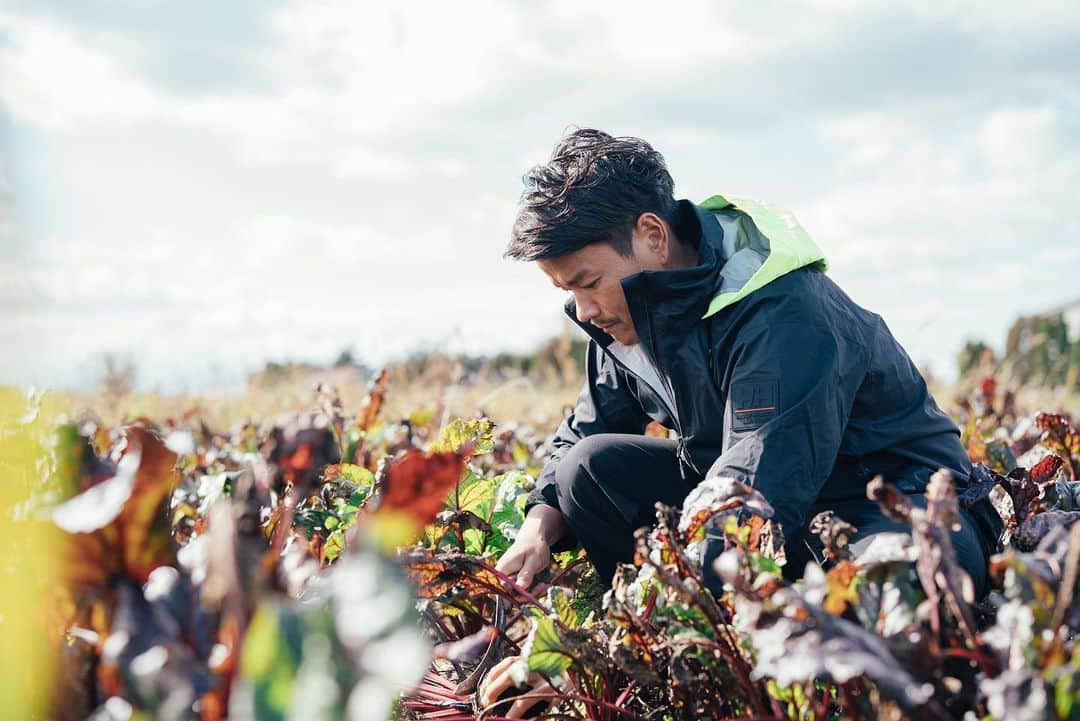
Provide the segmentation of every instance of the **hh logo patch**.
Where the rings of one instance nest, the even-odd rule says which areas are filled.
[[[772,376],[759,377],[732,383],[731,390],[731,400],[733,416],[732,431],[745,431],[755,429],[777,416],[779,403],[778,390],[778,380]]]

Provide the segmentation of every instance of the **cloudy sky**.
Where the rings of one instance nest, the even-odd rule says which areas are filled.
[[[1080,12],[1074,2],[941,0],[902,3],[819,0],[804,4],[761,2],[613,3],[217,1],[8,2],[0,10],[0,381],[70,386],[93,384],[106,351],[132,356],[142,387],[193,388],[232,383],[268,359],[329,361],[346,346],[371,363],[424,346],[474,350],[526,348],[562,328],[561,295],[534,266],[501,259],[526,168],[544,160],[566,127],[578,124],[646,138],[666,156],[680,196],[699,201],[716,192],[767,199],[792,210],[829,256],[832,276],[859,303],[881,314],[917,362],[948,378],[958,346],[971,335],[999,342],[1012,318],[1076,298],[1080,265]]]

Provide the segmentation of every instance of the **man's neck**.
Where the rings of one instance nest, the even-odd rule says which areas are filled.
[[[682,242],[676,238],[672,246],[667,266],[670,269],[679,269],[693,267],[699,264],[699,256],[697,248]]]
[[[680,200],[677,205],[678,211],[667,226],[670,236],[669,246],[670,253],[667,265],[668,269],[679,269],[697,266],[700,262],[698,248],[702,240],[700,223],[695,213],[693,204],[685,200]]]

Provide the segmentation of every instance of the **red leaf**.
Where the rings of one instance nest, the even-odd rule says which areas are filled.
[[[1063,459],[1056,455],[1048,455],[1031,468],[1030,473],[1032,481],[1041,484],[1048,482],[1064,464]]]
[[[413,449],[388,464],[381,482],[382,496],[376,513],[396,512],[408,515],[419,525],[425,525],[433,521],[441,509],[448,494],[458,483],[464,470],[465,460],[461,455],[451,452],[426,453]]]
[[[1071,481],[1080,480],[1080,431],[1073,425],[1069,416],[1064,414],[1038,413],[1035,419],[1037,427],[1043,431],[1041,439],[1042,444],[1059,455],[1068,463],[1066,470]]]

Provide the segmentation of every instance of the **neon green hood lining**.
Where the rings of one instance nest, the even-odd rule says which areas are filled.
[[[824,271],[829,267],[824,255],[791,213],[774,205],[743,198],[729,198],[719,195],[714,195],[699,204],[700,209],[713,213],[725,231],[724,254],[725,268],[721,270],[722,281],[721,290],[713,299],[702,317],[706,318],[735,303],[774,280],[795,269],[812,265]],[[752,223],[744,222],[747,216]]]

